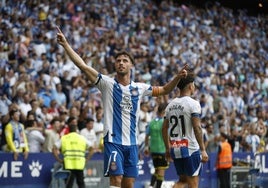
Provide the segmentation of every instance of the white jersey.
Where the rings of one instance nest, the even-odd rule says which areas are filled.
[[[138,124],[140,107],[140,103],[144,95],[145,96],[152,95],[152,88],[150,85],[143,83],[136,83],[132,81],[128,86],[124,86],[117,82],[116,79],[109,77],[105,75],[99,74],[98,79],[96,83],[96,87],[101,91],[102,95],[103,106],[104,114],[104,141],[128,146],[133,145],[138,145],[138,138],[137,140],[138,133]]]
[[[200,118],[201,112],[201,107],[199,102],[188,96],[179,97],[172,100],[168,105],[165,112],[165,117],[169,122],[168,133],[171,146],[171,155],[175,158],[182,158],[191,156],[191,154],[199,149],[199,145],[196,139],[193,128],[191,119],[193,116]]]

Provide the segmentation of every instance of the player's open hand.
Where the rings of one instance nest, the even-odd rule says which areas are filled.
[[[64,35],[58,26],[56,27],[58,32],[57,35],[57,43],[63,46],[67,43],[67,41]]]

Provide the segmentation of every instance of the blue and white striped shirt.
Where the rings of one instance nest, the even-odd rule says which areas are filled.
[[[137,124],[139,119],[140,103],[144,96],[152,95],[152,86],[144,83],[136,83],[131,81],[129,85],[125,86],[117,82],[117,80],[109,77],[105,75],[99,74],[98,79],[96,83],[96,87],[101,91],[102,95],[103,106],[104,112],[104,141],[128,146],[131,145],[138,145],[138,138],[137,140],[138,133],[138,128]]]

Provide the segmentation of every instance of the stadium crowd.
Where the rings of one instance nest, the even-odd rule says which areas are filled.
[[[235,12],[231,9],[223,7],[218,3],[209,4],[204,8],[199,8],[192,5],[180,5],[170,1],[163,1],[156,5],[154,1],[130,0],[123,1],[117,0],[91,0],[85,1],[79,0],[65,1],[61,0],[49,1],[35,0],[11,1],[1,1],[0,32],[1,41],[0,48],[0,88],[1,138],[3,143],[4,127],[9,121],[9,112],[15,109],[20,111],[20,120],[24,125],[27,136],[32,131],[41,130],[45,140],[52,139],[48,130],[55,130],[59,137],[68,132],[66,124],[67,117],[76,116],[79,120],[78,125],[80,130],[86,127],[87,122],[94,120],[93,130],[96,131],[96,149],[101,149],[101,127],[102,103],[99,92],[70,60],[56,41],[56,26],[60,27],[75,50],[82,56],[86,63],[91,65],[101,73],[113,75],[114,54],[121,49],[128,49],[135,56],[135,67],[132,72],[132,78],[136,81],[146,82],[155,85],[160,85],[168,81],[178,68],[188,63],[197,76],[195,98],[199,100],[202,108],[202,121],[208,153],[216,151],[218,138],[221,132],[227,133],[234,152],[262,152],[268,150],[268,39],[268,30],[267,15],[257,16],[249,16],[246,11],[239,11]],[[155,116],[158,103],[169,102],[179,90],[174,90],[170,95],[160,98],[144,98],[146,112],[151,120]],[[44,140],[38,151],[46,152],[50,151],[49,147],[44,148]]]

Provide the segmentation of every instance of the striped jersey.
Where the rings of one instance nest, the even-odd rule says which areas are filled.
[[[152,86],[144,83],[136,83],[131,81],[129,85],[125,86],[121,84],[115,79],[102,74],[98,74],[98,79],[96,83],[96,87],[101,91],[102,95],[103,106],[104,114],[104,141],[128,146],[133,145],[138,145],[138,138],[137,140],[138,133],[138,123],[140,107],[140,103],[144,95],[145,96],[152,95]]]
[[[199,102],[188,96],[178,97],[172,100],[168,105],[165,112],[165,117],[169,122],[168,129],[169,139],[171,146],[171,156],[174,158],[185,158],[191,156],[191,154],[198,150],[199,150],[199,145],[196,139],[193,128],[191,119],[194,115],[194,117],[200,117],[201,113],[201,107]]]

